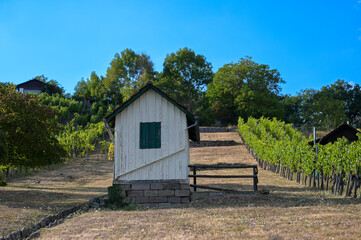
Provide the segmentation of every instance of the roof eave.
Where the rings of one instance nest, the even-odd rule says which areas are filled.
[[[165,98],[178,108],[180,110],[186,114],[187,119],[188,119],[194,123],[196,122],[195,115],[194,115],[190,112],[185,107],[178,103],[177,102],[151,83],[148,83],[147,85],[140,89],[140,90],[121,105],[117,108],[111,113],[105,117],[106,121],[109,122],[113,121],[113,120],[117,114],[118,114],[126,108],[143,94],[151,88],[159,94]]]

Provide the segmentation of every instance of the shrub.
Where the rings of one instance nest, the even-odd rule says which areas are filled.
[[[113,186],[108,187],[108,199],[105,200],[105,206],[113,209],[117,208],[121,208],[129,205],[129,203],[124,202],[124,197],[122,193],[122,189],[121,186],[117,185],[113,185]]]

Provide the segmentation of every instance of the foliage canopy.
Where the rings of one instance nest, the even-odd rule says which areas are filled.
[[[201,104],[202,98],[206,89],[207,84],[211,83],[213,76],[212,67],[210,63],[206,61],[206,58],[202,55],[197,54],[192,50],[187,48],[183,48],[174,53],[167,55],[163,64],[163,72],[159,74],[157,84],[158,86],[173,98],[187,107],[191,111],[196,110]]]
[[[270,69],[268,65],[263,64],[259,64],[253,61],[251,57],[246,57],[235,63],[226,64],[217,71],[212,82],[208,87],[207,95],[210,99],[212,110],[216,117],[225,122],[236,122],[239,115],[245,119],[251,116],[258,118],[262,116],[269,117],[275,117],[282,119],[284,114],[283,107],[278,98],[281,89],[279,84],[284,83],[277,69]]]
[[[1,165],[8,166],[27,166],[31,167],[44,166],[53,163],[60,163],[65,153],[63,149],[56,138],[56,135],[60,129],[58,124],[55,120],[55,110],[50,107],[40,105],[38,98],[28,94],[23,94],[15,91],[15,87],[2,85],[0,88],[0,131],[4,132],[6,136],[5,139],[8,152],[8,157],[0,162]]]

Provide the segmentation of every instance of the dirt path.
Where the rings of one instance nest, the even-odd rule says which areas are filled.
[[[361,221],[361,199],[347,199],[335,196],[325,192],[317,192],[301,185],[284,179],[273,173],[263,170],[259,170],[259,189],[271,190],[269,195],[256,194],[252,195],[227,195],[204,200],[195,201],[176,208],[127,211],[92,211],[68,220],[63,224],[44,230],[41,234],[40,239],[361,239],[361,231],[359,225]],[[221,133],[201,133],[201,139],[203,143],[198,147],[191,148],[191,162],[201,164],[224,163],[242,163],[255,164],[255,162],[244,147],[237,133],[231,132],[223,132]],[[232,180],[228,179],[221,182],[217,180],[204,180],[203,184],[214,184],[220,186],[237,189],[249,189],[252,184],[251,180]],[[239,170],[231,170],[228,174],[243,172]],[[212,146],[215,141],[221,146]]]
[[[106,161],[96,155],[92,155],[89,160],[79,159],[71,163],[61,166],[54,170],[44,171],[39,173],[17,178],[9,181],[7,187],[0,187],[0,236],[5,235],[13,231],[21,229],[25,226],[28,227],[37,222],[46,216],[59,212],[59,211],[87,201],[93,197],[106,193],[106,187],[112,185],[113,162]]]

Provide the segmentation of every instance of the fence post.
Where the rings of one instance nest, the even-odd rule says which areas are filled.
[[[257,190],[257,184],[258,180],[257,175],[257,167],[253,167],[253,173],[254,177],[253,178],[254,192],[258,191]]]
[[[193,167],[193,176],[194,174],[193,179],[193,185],[195,185],[197,184],[196,179],[196,167]],[[195,193],[197,189],[196,186],[194,186],[194,191]]]

